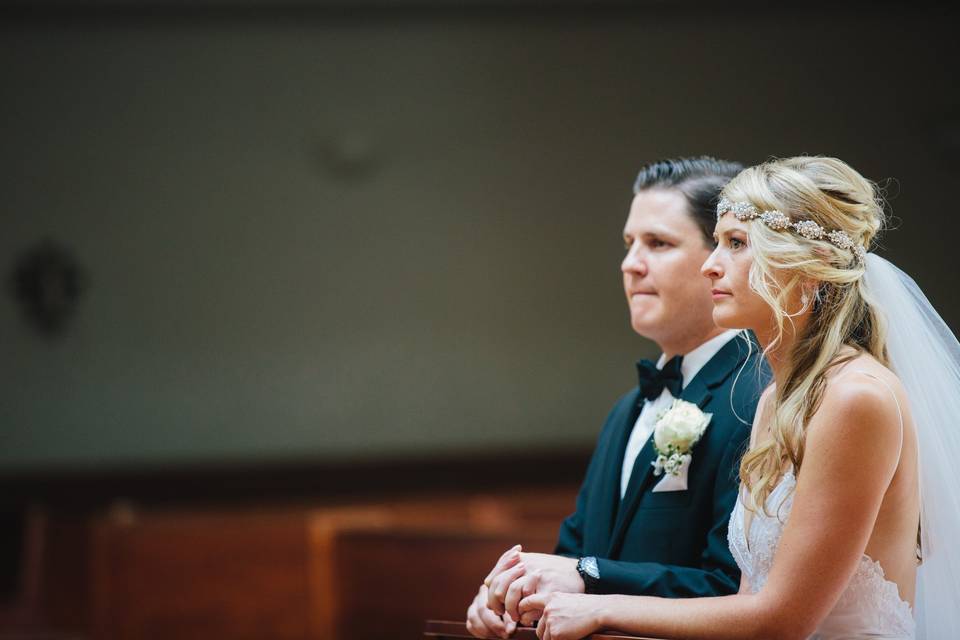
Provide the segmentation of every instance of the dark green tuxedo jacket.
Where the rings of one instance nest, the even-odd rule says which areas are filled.
[[[746,332],[727,343],[685,386],[680,396],[713,416],[700,441],[693,447],[686,491],[651,492],[662,476],[654,476],[651,463],[655,458],[652,435],[637,457],[625,496],[620,500],[621,472],[626,444],[642,407],[638,387],[623,396],[608,414],[577,499],[576,511],[562,523],[556,553],[570,557],[597,556],[600,575],[598,592],[683,597],[724,595],[738,591],[740,573],[728,549],[727,536],[728,521],[737,496],[739,462],[747,446],[757,401],[770,376],[756,343],[748,346]]]

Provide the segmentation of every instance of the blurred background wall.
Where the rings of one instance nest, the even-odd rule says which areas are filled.
[[[0,41],[0,266],[6,287],[0,301],[0,468],[6,472],[219,462],[388,458],[470,452],[589,449],[611,402],[634,383],[633,361],[657,351],[630,331],[620,284],[621,232],[637,167],[660,157],[708,153],[749,163],[803,153],[836,155],[887,187],[901,228],[884,236],[880,250],[916,277],[955,329],[960,321],[948,244],[959,234],[954,199],[960,127],[955,14],[913,5],[797,4],[775,8],[752,3],[412,2],[380,3],[28,3],[5,9]],[[82,272],[83,287],[72,318],[54,339],[41,335],[27,322],[11,283],[18,265],[45,237],[64,249]]]

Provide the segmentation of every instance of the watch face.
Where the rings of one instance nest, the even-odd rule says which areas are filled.
[[[599,579],[599,571],[596,558],[592,556],[582,558],[582,568],[586,574],[595,579]]]

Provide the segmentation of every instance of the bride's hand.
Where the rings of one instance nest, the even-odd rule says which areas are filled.
[[[533,594],[523,599],[519,604],[520,614],[541,612],[536,630],[539,640],[578,640],[601,628],[599,612],[603,596],[597,595],[554,592],[546,594]]]

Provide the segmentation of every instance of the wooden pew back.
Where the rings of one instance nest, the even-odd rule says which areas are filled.
[[[544,552],[552,549],[560,519],[573,507],[574,487],[551,490],[533,490],[504,497],[484,495],[413,498],[385,503],[322,508],[302,507],[194,511],[182,510],[140,512],[122,510],[94,520],[89,529],[91,628],[93,640],[224,638],[240,640],[258,638],[331,640],[341,636],[346,625],[361,615],[373,619],[369,628],[390,628],[389,620],[420,635],[424,618],[446,615],[461,618],[481,579],[504,549],[519,541]],[[419,591],[411,585],[422,579],[425,586]]]
[[[550,552],[555,542],[557,527],[539,525],[516,527],[511,530],[479,530],[447,525],[430,529],[345,529],[338,532],[333,542],[331,555],[315,555],[311,570],[314,592],[315,636],[339,640],[372,640],[382,638],[414,639],[422,636],[425,620],[429,618],[462,619],[483,578],[506,549],[519,542],[528,551]]]

